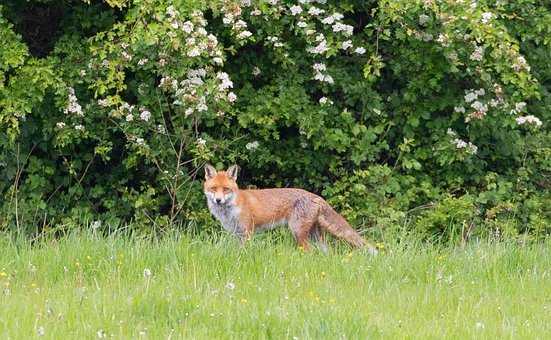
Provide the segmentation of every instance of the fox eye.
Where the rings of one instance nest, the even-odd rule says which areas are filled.
[[[225,192],[229,192],[230,190],[230,188],[226,187],[224,187],[223,190]]]
[[[210,187],[208,190],[211,192],[216,192],[216,188],[214,187]]]

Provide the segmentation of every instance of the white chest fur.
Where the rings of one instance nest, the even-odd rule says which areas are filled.
[[[214,203],[209,199],[207,201],[209,209],[212,214],[222,225],[225,230],[234,234],[239,235],[243,234],[243,230],[239,220],[240,209],[235,206],[230,204],[226,205],[221,205]]]

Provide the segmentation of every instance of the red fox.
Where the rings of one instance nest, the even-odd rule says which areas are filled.
[[[240,190],[236,182],[239,168],[236,164],[223,171],[217,171],[212,165],[205,165],[205,174],[204,191],[210,211],[226,230],[240,238],[242,242],[250,239],[254,232],[273,228],[279,225],[287,224],[296,239],[298,246],[305,250],[309,249],[309,239],[320,243],[322,250],[326,248],[323,238],[323,232],[327,231],[357,247],[366,247],[371,254],[377,254],[377,249],[361,237],[340,214],[335,211],[323,198],[302,189],[289,188],[250,190]]]

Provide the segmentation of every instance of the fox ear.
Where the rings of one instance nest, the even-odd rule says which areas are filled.
[[[233,165],[229,167],[226,172],[227,172],[228,176],[231,178],[235,181],[237,178],[238,173],[240,168],[237,165]]]
[[[208,164],[206,164],[204,168],[205,168],[205,179],[207,179],[207,180],[214,177],[217,173],[217,171],[212,165]]]

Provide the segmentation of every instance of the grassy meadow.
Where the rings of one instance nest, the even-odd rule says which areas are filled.
[[[379,257],[372,257],[361,251],[334,244],[326,255],[317,251],[303,253],[295,248],[291,239],[285,233],[260,235],[242,249],[230,236],[211,237],[171,236],[155,239],[117,235],[109,237],[80,233],[56,239],[39,239],[32,243],[5,236],[0,237],[0,335],[3,339],[45,338],[50,339],[140,338],[165,339],[194,338],[287,339],[458,338],[551,339],[551,242],[525,245],[511,243],[473,242],[464,247],[443,247],[411,241],[388,241]]]

